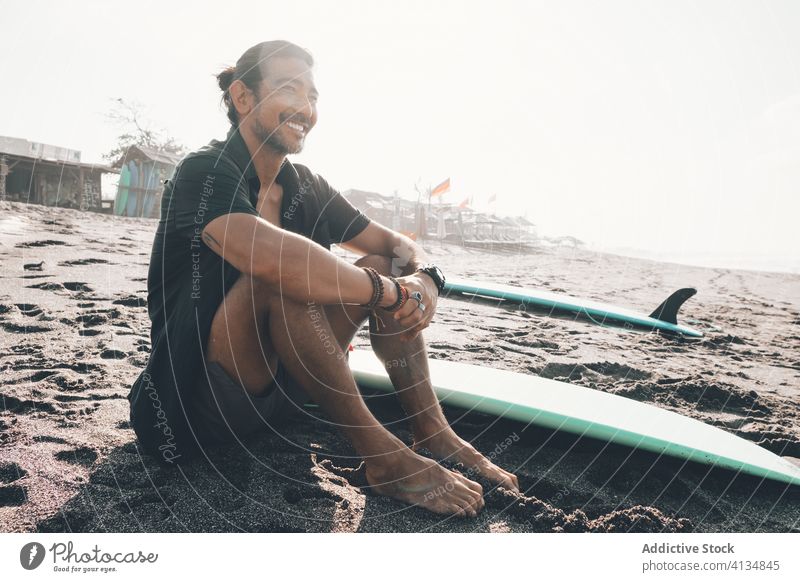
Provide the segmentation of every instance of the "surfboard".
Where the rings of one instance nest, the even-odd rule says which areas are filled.
[[[134,161],[130,161],[128,164],[130,176],[130,186],[126,210],[126,215],[132,217],[137,217],[139,216],[137,212],[138,200],[141,193],[139,189],[140,185],[139,176],[139,170]]]
[[[487,298],[538,309],[548,310],[552,313],[573,314],[600,325],[613,325],[650,330],[660,330],[690,337],[702,337],[703,333],[695,329],[677,323],[677,313],[684,302],[696,294],[696,290],[691,288],[680,289],[671,295],[649,315],[613,305],[546,291],[494,283],[447,277],[442,295],[449,298],[470,300],[474,298]]]
[[[144,217],[143,210],[146,198],[145,183],[144,161],[137,164],[138,176],[138,186],[139,190],[136,205],[136,217]]]
[[[768,450],[726,431],[659,407],[597,390],[549,379],[475,365],[431,359],[429,363],[431,383],[440,402],[460,408],[476,411],[533,425],[584,436],[677,458],[723,468],[771,480],[800,485],[800,468]],[[349,365],[359,386],[383,392],[394,392],[386,369],[371,350],[354,350],[348,352]]]
[[[143,198],[142,217],[150,217],[154,198],[150,190],[155,188],[153,183],[152,185],[152,179],[151,170],[154,165],[153,163],[142,163],[142,173],[143,177],[142,188],[144,189],[143,193]]]
[[[130,173],[126,164],[123,164],[121,169],[117,192],[114,205],[114,214],[119,215],[123,215],[127,205],[128,189],[130,182]]]

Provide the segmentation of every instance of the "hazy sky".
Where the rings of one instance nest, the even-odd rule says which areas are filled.
[[[0,133],[82,150],[85,161],[97,161],[113,144],[118,130],[105,119],[113,97],[141,103],[149,120],[192,149],[224,135],[228,126],[213,75],[258,41],[283,38],[304,46],[314,54],[316,82],[321,93],[318,126],[309,134],[305,151],[292,159],[306,164],[340,190],[356,188],[413,196],[416,181],[431,185],[451,176],[455,203],[472,194],[479,210],[496,193],[498,214],[527,214],[545,234],[571,234],[604,248],[630,247],[673,257],[704,254],[722,264],[736,259],[800,270],[796,223],[800,208],[800,1],[650,2],[371,2],[3,2],[0,29],[3,89],[0,95]]]

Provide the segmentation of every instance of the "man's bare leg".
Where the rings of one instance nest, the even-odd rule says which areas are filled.
[[[270,364],[276,353],[292,376],[353,444],[358,455],[365,459],[367,480],[375,492],[417,505],[438,513],[473,516],[484,506],[481,485],[416,454],[382,426],[368,410],[356,385],[340,345],[332,353],[327,344],[320,340],[320,332],[336,338],[321,305],[312,318],[309,306],[282,297],[273,289],[245,275],[241,275],[226,297],[215,316],[208,345],[208,358],[219,363],[233,377],[238,377],[250,394],[260,394],[269,383],[274,369]],[[243,348],[260,344],[261,350]]]
[[[437,458],[461,463],[493,482],[515,491],[519,490],[517,477],[492,463],[469,443],[456,435],[445,418],[431,384],[425,343],[421,333],[409,342],[400,342],[399,337],[403,327],[387,313],[383,315],[379,312],[383,324],[377,322],[374,314],[370,315],[370,337],[373,350],[386,367],[404,410],[408,413],[414,437],[414,449],[425,447]],[[371,266],[384,275],[391,275],[391,258],[369,255],[356,263],[365,266]]]

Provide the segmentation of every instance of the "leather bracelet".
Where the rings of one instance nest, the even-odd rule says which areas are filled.
[[[372,273],[366,268],[362,267],[362,270],[366,272],[370,278],[370,282],[372,286],[372,292],[370,300],[364,304],[359,304],[363,307],[369,306],[372,302],[376,294],[376,287],[374,279]]]
[[[373,287],[373,292],[370,301],[364,306],[371,309],[377,304],[377,298],[379,290],[379,283],[375,275],[375,270],[366,266],[364,269],[368,274],[370,276]]]
[[[387,312],[394,312],[400,309],[407,301],[409,296],[406,288],[400,285],[396,278],[390,276],[389,278],[395,285],[397,292],[398,297],[396,301],[391,305],[384,308]]]
[[[379,273],[373,267],[362,267],[362,269],[366,271],[370,277],[373,285],[373,294],[371,300],[366,304],[362,304],[363,307],[372,310],[380,303],[384,293],[383,281],[382,281]]]
[[[402,294],[401,287],[399,283],[395,277],[389,276],[389,278],[395,286],[397,294],[397,298],[394,303],[384,308],[385,310],[390,312],[394,311],[399,308],[400,304],[402,300]]]

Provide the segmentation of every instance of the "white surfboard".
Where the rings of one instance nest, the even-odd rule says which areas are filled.
[[[665,409],[597,390],[534,376],[474,365],[430,359],[429,364],[431,380],[437,396],[442,403],[552,429],[595,438],[606,441],[787,483],[800,485],[800,468],[768,450],[723,430]],[[348,353],[350,366],[358,385],[386,392],[394,391],[386,370],[371,350],[355,350]]]

